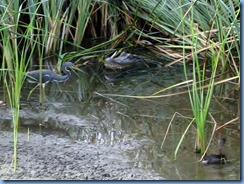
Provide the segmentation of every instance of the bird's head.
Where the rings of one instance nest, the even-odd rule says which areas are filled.
[[[69,69],[72,69],[83,72],[78,66],[82,65],[80,64],[75,64],[69,61],[67,62],[65,62],[62,66],[62,70],[64,73],[68,73],[69,72],[70,73]]]
[[[65,62],[63,65],[63,67],[67,69],[67,68],[71,68],[75,65],[71,62]]]
[[[222,154],[222,150],[224,145],[226,141],[226,139],[224,138],[222,138],[218,140],[218,145],[220,154]]]

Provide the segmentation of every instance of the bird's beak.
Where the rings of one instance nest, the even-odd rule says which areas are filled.
[[[80,64],[75,65],[75,63],[72,67],[72,69],[79,71],[83,71],[78,67],[79,65]]]
[[[82,64],[75,64],[77,65],[72,65],[77,68],[79,68],[77,67],[84,65]]]
[[[77,69],[77,65],[73,64],[71,68],[73,69]]]

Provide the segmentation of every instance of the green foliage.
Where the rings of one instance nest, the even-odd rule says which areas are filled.
[[[210,77],[206,75],[207,66],[205,61],[202,66],[198,58],[197,46],[199,43],[198,36],[195,32],[194,23],[194,13],[192,9],[190,12],[192,22],[191,25],[192,29],[191,36],[192,44],[194,45],[192,48],[192,53],[193,63],[192,67],[193,82],[192,87],[188,86],[189,96],[190,101],[194,117],[196,124],[197,133],[196,134],[196,138],[195,151],[198,152],[205,153],[206,146],[205,143],[206,142],[205,137],[206,137],[205,132],[206,122],[208,115],[211,101],[215,84],[215,78],[217,73],[217,69],[219,66],[220,57],[224,55],[223,51],[227,41],[228,34],[223,38],[223,42],[221,42],[220,47],[215,48],[213,44],[211,48],[212,54],[212,58],[210,62],[211,64],[211,72]],[[184,59],[184,69],[186,80],[188,80],[188,77],[186,67],[186,62]],[[182,30],[185,30],[185,25],[182,23]],[[220,26],[220,31],[224,31],[223,30]],[[207,88],[203,87],[207,84]],[[224,62],[228,62],[225,59]]]
[[[26,70],[35,49],[35,42],[33,46],[30,40],[32,29],[31,23],[33,22],[33,18],[30,22],[31,22],[22,36],[17,35],[18,24],[12,24],[14,22],[18,23],[22,6],[19,7],[16,1],[17,5],[13,4],[9,7],[13,8],[12,10],[6,9],[5,12],[2,12],[4,16],[2,18],[0,23],[5,26],[0,30],[1,42],[3,48],[1,76],[8,95],[8,100],[10,107],[12,111],[12,116],[14,131],[13,129],[14,135],[13,139],[14,141],[14,171],[17,167],[17,144],[18,140],[17,138],[19,118],[20,108],[20,96],[22,86],[23,86]],[[32,45],[32,50],[29,50],[30,45]],[[8,12],[16,12],[13,14]],[[22,48],[19,51],[20,46]]]

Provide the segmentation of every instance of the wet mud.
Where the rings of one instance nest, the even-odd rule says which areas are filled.
[[[72,141],[64,137],[59,137],[55,134],[49,135],[42,135],[34,133],[30,133],[28,141],[28,135],[25,133],[19,133],[18,138],[18,167],[15,173],[13,169],[13,136],[12,132],[0,132],[1,145],[0,154],[1,154],[0,163],[1,167],[0,172],[0,176],[1,180],[162,180],[164,178],[155,173],[143,169],[135,168],[133,160],[129,159],[123,152],[132,148],[131,144],[126,141],[115,146],[92,144],[82,141]],[[136,146],[141,146],[139,142]]]

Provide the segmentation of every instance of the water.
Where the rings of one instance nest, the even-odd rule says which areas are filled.
[[[48,84],[45,89],[45,99],[41,109],[38,102],[38,89],[33,94],[29,102],[25,100],[33,85],[26,84],[21,99],[20,132],[25,132],[29,128],[31,132],[35,132],[44,135],[54,134],[60,137],[64,137],[72,141],[86,142],[94,145],[105,146],[119,146],[126,156],[132,160],[131,167],[144,169],[146,171],[152,171],[169,180],[240,180],[240,126],[239,121],[223,128],[215,134],[209,149],[209,153],[217,153],[217,139],[224,136],[227,140],[224,151],[228,158],[229,162],[224,165],[203,165],[197,161],[201,158],[193,152],[196,132],[194,126],[189,129],[178,152],[176,161],[174,158],[174,152],[179,141],[182,135],[192,118],[192,114],[187,93],[179,95],[153,99],[144,98],[140,99],[120,96],[118,95],[146,96],[176,83],[184,81],[184,77],[181,66],[174,67],[176,68],[167,69],[160,67],[139,71],[134,75],[125,76],[120,79],[112,81],[107,81],[101,76],[95,76],[94,73],[78,73],[72,76],[70,80],[62,84],[52,83]],[[210,112],[219,126],[236,117],[238,113],[238,107],[239,99],[216,99],[212,104]],[[1,126],[2,130],[10,131],[11,114],[7,107],[0,109],[2,121]],[[209,138],[214,125],[213,121],[208,121],[207,126],[207,138]],[[180,92],[185,90],[184,88],[170,89],[167,94]],[[164,145],[160,148],[170,122],[171,124]]]

